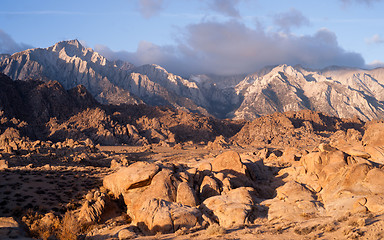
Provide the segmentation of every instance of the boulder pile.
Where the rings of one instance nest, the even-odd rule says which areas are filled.
[[[218,156],[210,162],[205,162],[196,167],[190,167],[179,165],[159,165],[155,163],[139,162],[123,168],[104,178],[103,186],[117,198],[122,198],[127,206],[127,213],[142,231],[150,234],[174,232],[182,228],[191,229],[200,229],[212,224],[217,223],[226,228],[243,226],[253,221],[256,217],[255,207],[261,194],[258,185],[257,163],[247,161],[243,162],[238,153],[229,151]]]
[[[227,151],[212,159],[203,160],[196,166],[177,165],[148,162],[137,162],[127,167],[122,167],[116,172],[104,178],[104,187],[116,198],[122,198],[127,208],[127,212],[134,224],[147,234],[166,233],[175,232],[180,229],[200,229],[217,224],[224,228],[236,228],[251,224],[258,218],[278,219],[292,221],[296,221],[319,217],[339,217],[356,213],[369,213],[380,214],[384,213],[384,176],[382,150],[380,141],[384,135],[370,129],[380,127],[384,129],[384,123],[377,123],[367,126],[364,136],[359,133],[344,131],[345,137],[340,137],[340,132],[335,132],[330,144],[322,143],[310,151],[291,147],[283,149],[262,149],[254,153],[250,160],[234,151]]]
[[[376,129],[383,129],[384,123],[376,122],[367,126],[363,137],[349,130],[342,138],[337,131],[331,141],[332,145],[326,144],[321,144],[316,148],[303,156],[297,161],[291,162],[291,166],[280,170],[276,178],[282,179],[286,183],[276,189],[276,197],[264,202],[269,208],[268,219],[282,218],[291,220],[310,217],[323,216],[341,217],[347,214],[364,213],[382,214],[384,210],[383,206],[384,194],[383,146],[380,141],[384,136],[384,132]]]

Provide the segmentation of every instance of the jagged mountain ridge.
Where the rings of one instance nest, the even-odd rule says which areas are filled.
[[[384,117],[384,107],[382,94],[384,90],[384,69],[365,70],[342,68],[330,70],[326,69],[322,71],[308,70],[301,67],[294,67],[285,65],[281,65],[261,73],[257,73],[249,75],[241,82],[236,87],[237,94],[243,96],[244,100],[238,109],[231,113],[233,118],[242,119],[252,119],[275,112],[279,112],[296,111],[306,109],[323,112],[335,116],[345,118],[350,118],[356,116],[365,121]]]
[[[169,105],[179,109],[215,116],[220,118],[251,119],[276,112],[296,111],[306,109],[317,111],[344,118],[348,118],[356,116],[365,121],[384,117],[384,68],[367,70],[338,67],[331,67],[321,70],[312,70],[284,65],[272,67],[267,67],[253,74],[223,77],[210,75],[199,75],[191,76],[188,80],[168,72],[158,65],[152,64],[137,67],[124,61],[110,61],[91,49],[83,47],[77,40],[60,42],[48,48],[31,49],[11,55],[1,55],[0,64],[0,71],[15,79],[26,80],[31,79],[58,80],[67,90],[80,84],[84,85],[99,102],[115,104],[128,103],[146,103],[150,105]]]
[[[14,79],[23,80],[33,79],[54,80],[60,82],[67,90],[80,84],[86,87],[97,100],[102,103],[119,104],[123,103],[130,104],[137,104],[143,102],[154,105],[170,105],[174,107],[203,113],[208,115],[208,112],[200,105],[204,105],[206,101],[199,91],[195,83],[169,73],[164,69],[156,65],[146,65],[137,68],[131,64],[121,61],[109,61],[98,53],[89,48],[85,48],[78,40],[73,40],[69,41],[63,41],[47,48],[39,48],[26,50],[4,58],[0,63],[0,71]]]

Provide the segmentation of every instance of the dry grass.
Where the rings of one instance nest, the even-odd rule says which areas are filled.
[[[319,225],[313,225],[315,226],[302,227],[304,228],[299,227],[295,228],[294,231],[296,234],[301,235],[307,235],[316,230],[318,226]]]
[[[214,224],[210,225],[207,229],[207,234],[210,235],[221,235],[226,234],[226,230],[224,228],[217,224]]]
[[[364,234],[364,232],[359,229],[349,228],[344,230],[344,234],[347,238],[348,239],[360,239]]]
[[[329,222],[331,223],[324,224],[319,226],[318,229],[324,232],[333,232],[337,230],[338,228],[338,223],[336,222]]]
[[[22,220],[28,227],[31,237],[36,238],[43,239],[45,240],[54,237],[60,225],[60,222],[58,218],[55,218],[48,222],[46,222],[42,221],[43,215],[29,211],[22,219]]]
[[[366,221],[365,218],[361,218],[355,217],[357,218],[350,219],[348,223],[349,226],[354,227],[362,227],[366,225]]]
[[[60,228],[58,232],[58,239],[63,240],[76,240],[81,231],[81,225],[77,218],[76,217],[72,212],[66,212],[61,224]]]
[[[301,215],[304,219],[308,220],[309,219],[315,218],[316,217],[314,213],[302,213]]]

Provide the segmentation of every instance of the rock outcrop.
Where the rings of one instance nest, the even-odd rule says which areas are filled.
[[[329,141],[324,135],[329,135],[339,130],[356,129],[362,131],[363,122],[358,119],[342,119],[335,117],[329,116],[319,112],[315,112],[307,110],[296,112],[276,113],[258,118],[251,122],[247,122],[244,126],[232,139],[241,145],[265,146],[268,145],[284,147],[290,146],[293,147],[313,147],[319,144],[320,142]]]
[[[254,211],[254,207],[255,203],[252,196],[253,188],[240,187],[229,191],[221,195],[209,197],[202,204],[202,208],[205,213],[212,219],[218,222],[221,227],[228,228],[241,227],[252,222],[255,218]]]
[[[164,232],[173,232],[183,227],[188,229],[208,224],[218,223],[225,228],[238,227],[251,222],[255,219],[255,198],[259,195],[257,185],[248,174],[252,172],[255,177],[254,169],[248,169],[237,152],[230,151],[224,153],[213,159],[208,168],[198,167],[193,175],[188,171],[178,168],[157,165],[152,163],[139,162],[119,170],[115,173],[104,178],[104,187],[117,197],[122,197],[127,207],[127,214],[132,218],[133,222],[144,231],[149,233]],[[197,208],[199,198],[202,204]]]
[[[25,239],[26,234],[22,227],[20,225],[14,218],[10,217],[0,217],[0,238],[5,239],[16,239],[20,238]]]

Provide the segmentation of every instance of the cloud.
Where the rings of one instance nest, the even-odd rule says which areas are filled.
[[[318,68],[334,65],[357,67],[366,66],[361,54],[345,51],[338,43],[336,35],[327,29],[321,29],[312,35],[298,36],[288,33],[268,32],[260,27],[251,28],[236,20],[232,20],[223,23],[215,22],[204,22],[187,26],[182,32],[177,44],[166,46],[160,46],[147,42],[140,42],[136,52],[115,52],[98,49],[104,55],[129,61],[136,65],[155,63],[161,65],[171,72],[185,76],[198,73],[211,73],[223,75],[250,73],[268,65],[288,64],[293,65],[300,64],[307,67]]]
[[[22,43],[16,43],[7,33],[0,29],[0,53],[5,54],[12,54],[16,52],[22,51],[27,49],[32,48],[32,46]]]
[[[113,60],[118,60],[118,59],[130,62],[136,65],[153,64],[165,65],[167,66],[176,64],[176,48],[173,46],[159,46],[149,42],[145,41],[141,41],[138,46],[136,52],[120,51],[115,52],[106,46],[102,45],[95,45],[94,50],[100,53],[108,59]]]
[[[366,67],[370,69],[378,68],[380,67],[384,67],[384,62],[383,62],[379,60],[375,60],[373,61],[369,63],[368,63]]]
[[[293,8],[292,7],[289,11],[275,15],[273,18],[274,23],[278,26],[280,27],[280,29],[286,32],[289,32],[292,27],[310,26],[310,22],[309,19],[304,16],[301,12]]]
[[[208,7],[212,10],[221,14],[231,17],[239,18],[240,16],[240,14],[236,6],[239,4],[240,0],[212,0],[208,1]]]
[[[150,18],[154,16],[163,10],[163,0],[139,0],[139,9],[141,13],[144,18]]]
[[[371,38],[367,38],[366,40],[366,43],[371,44],[380,44],[384,43],[384,39],[378,34],[373,35]]]
[[[366,5],[370,6],[375,3],[378,2],[383,1],[381,0],[339,0],[342,1],[344,5],[348,5],[355,2],[358,3],[366,4]]]

